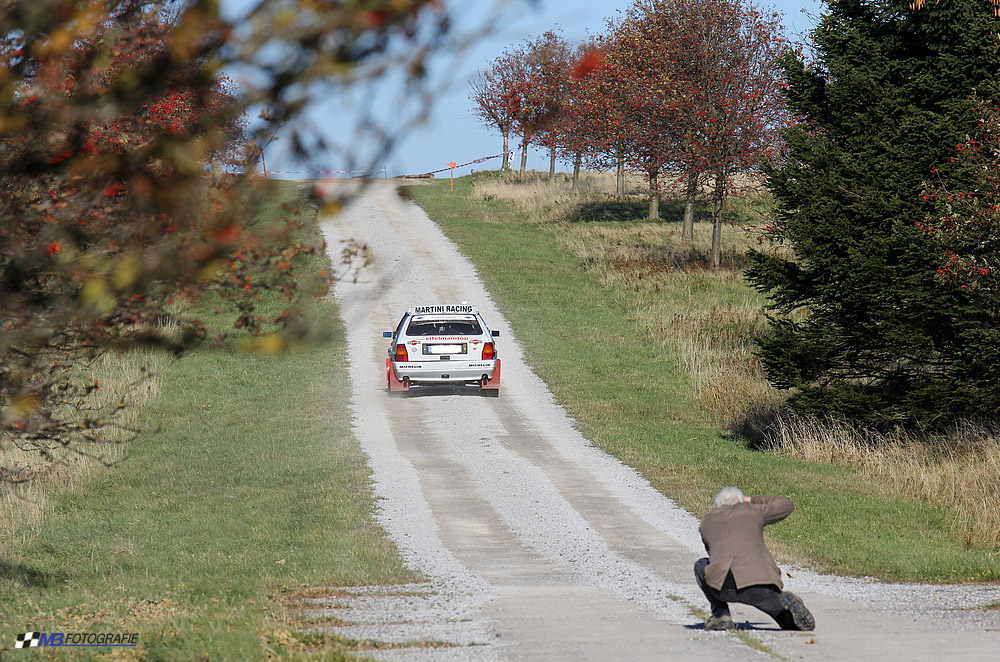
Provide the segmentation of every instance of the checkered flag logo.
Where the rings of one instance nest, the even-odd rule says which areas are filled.
[[[26,648],[39,646],[42,633],[36,632],[27,632],[22,634],[17,635],[17,639],[15,644],[15,648]]]

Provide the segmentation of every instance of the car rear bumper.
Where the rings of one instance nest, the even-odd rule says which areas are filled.
[[[499,360],[489,360],[485,361],[441,361],[399,362],[391,361],[391,369],[399,381],[408,381],[410,385],[429,384],[453,384],[480,383],[484,375],[488,380],[493,380],[499,364]]]

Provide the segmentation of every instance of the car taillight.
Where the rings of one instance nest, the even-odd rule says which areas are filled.
[[[482,360],[491,360],[495,358],[495,351],[494,344],[490,342],[484,344],[482,354]]]
[[[396,345],[395,356],[395,361],[408,361],[408,355],[406,347],[404,344],[401,343]]]

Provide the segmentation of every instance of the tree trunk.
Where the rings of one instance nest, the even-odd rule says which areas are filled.
[[[503,143],[503,153],[501,170],[511,170],[510,162],[509,141],[509,131],[502,131]]]
[[[556,163],[556,149],[554,146],[550,146],[549,150],[550,152],[550,157],[549,180],[550,182],[554,180],[555,175]]]
[[[715,188],[713,194],[713,225],[712,248],[712,258],[713,268],[717,269],[721,268],[721,243],[722,215],[726,184],[726,179],[724,174],[716,174]]]
[[[574,162],[574,166],[572,186],[572,191],[577,191],[579,187],[579,181],[582,158],[582,154],[578,151],[575,156]]]
[[[659,205],[658,184],[657,179],[658,175],[658,171],[654,169],[649,171],[648,175],[649,179],[649,203],[648,220],[660,220],[659,213]]]
[[[617,195],[621,196],[625,196],[625,159],[623,154],[620,154],[618,158],[617,170],[616,191]]]
[[[521,147],[521,159],[519,175],[523,179],[525,175],[526,171],[527,160],[528,146],[528,140],[523,140]]]
[[[694,203],[698,188],[698,173],[694,172],[689,172],[688,177],[683,220],[682,239],[688,241],[694,241],[693,232],[693,221]]]

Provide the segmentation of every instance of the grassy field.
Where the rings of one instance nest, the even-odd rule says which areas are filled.
[[[458,179],[451,194],[446,181],[407,188],[407,195],[419,203],[471,259],[524,345],[528,359],[594,443],[640,470],[659,489],[699,516],[709,509],[711,496],[723,484],[737,484],[750,493],[780,493],[797,503],[796,515],[768,532],[771,545],[784,560],[804,562],[821,569],[894,580],[963,581],[1000,579],[1000,555],[995,542],[970,534],[969,523],[952,507],[917,497],[887,481],[875,480],[848,464],[806,460],[784,453],[753,451],[743,439],[725,431],[727,424],[756,405],[771,406],[783,396],[761,383],[759,366],[748,348],[750,335],[760,326],[760,297],[741,281],[739,256],[754,235],[729,226],[724,243],[731,269],[716,273],[704,268],[701,256],[711,237],[705,209],[700,211],[695,240],[701,250],[690,251],[679,242],[679,205],[664,204],[665,223],[640,221],[645,208],[641,201],[574,197],[565,183],[499,184],[492,173]],[[745,225],[753,224],[759,212],[752,199],[734,203],[729,213]]]
[[[134,380],[140,365],[159,366],[160,373],[134,401],[130,416],[148,431],[117,465],[83,462],[29,489],[0,491],[0,660],[9,657],[18,632],[138,632],[138,649],[37,649],[29,654],[40,659],[241,660],[340,660],[372,644],[301,632],[315,625],[300,614],[304,598],[329,592],[326,587],[413,581],[382,532],[373,522],[368,472],[349,428],[343,330],[337,326],[334,302],[325,298],[309,311],[315,329],[326,329],[325,340],[275,355],[205,349],[172,364],[150,356],[111,357],[100,369],[102,387],[114,398],[114,382]],[[830,570],[895,579],[961,581],[1000,578],[997,547],[970,535],[953,508],[899,495],[899,487],[863,470],[870,460],[823,461],[824,446],[779,453],[755,451],[723,428],[738,412],[733,400],[767,404],[782,396],[759,385],[759,367],[743,346],[758,323],[759,300],[732,270],[716,274],[702,267],[702,255],[676,244],[677,224],[634,221],[646,211],[642,202],[598,199],[581,210],[578,199],[542,185],[511,200],[490,189],[490,177],[457,179],[454,195],[443,181],[409,190],[474,261],[524,344],[529,359],[594,442],[636,467],[660,489],[700,516],[708,508],[711,495],[723,483],[792,497],[799,506],[794,516],[768,533],[779,555]],[[293,183],[283,183],[252,201],[259,222],[291,212],[309,215]],[[749,235],[731,227],[726,235],[727,258],[735,262]],[[305,273],[330,272],[325,255],[310,256]],[[281,302],[264,298],[261,309],[268,315],[280,312]],[[735,212],[749,224],[757,212],[744,203]],[[706,244],[708,232],[703,209],[696,235]],[[677,205],[664,204],[664,215],[679,213]],[[215,301],[198,303],[210,317]]]
[[[79,658],[169,660],[343,659],[358,643],[296,632],[312,624],[296,615],[301,599],[331,586],[413,581],[382,532],[371,520],[373,505],[364,458],[350,432],[343,336],[332,300],[317,301],[310,314],[315,326],[329,330],[326,341],[272,356],[232,350],[202,350],[180,360],[161,376],[157,395],[145,405],[139,422],[151,432],[131,447],[125,460],[109,469],[94,469],[45,494],[34,519],[4,530],[0,566],[0,658],[13,646],[15,634],[28,630],[73,632],[138,631],[138,649],[75,649]],[[283,203],[309,215],[294,184],[284,183],[255,204],[260,219],[277,217]],[[35,649],[32,659],[63,659],[69,650]],[[317,253],[305,272],[330,271],[326,256]],[[263,308],[280,310],[280,301],[264,301]],[[207,312],[216,304],[200,302]]]

